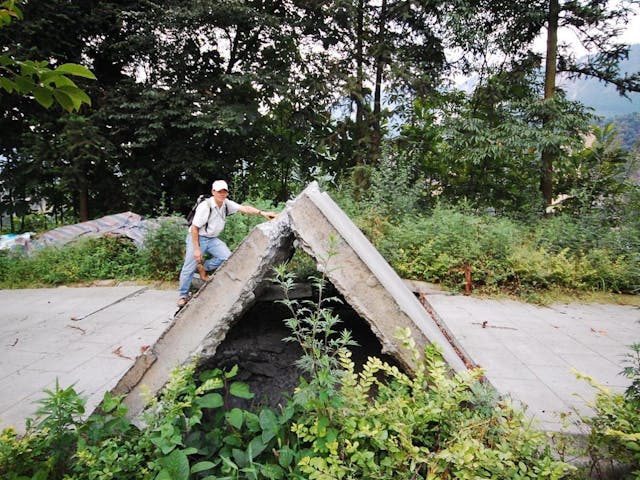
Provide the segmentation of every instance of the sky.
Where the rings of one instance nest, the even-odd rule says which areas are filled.
[[[620,39],[623,43],[630,44],[636,44],[640,43],[640,11],[636,11],[636,14],[631,18],[623,35],[621,35]],[[565,28],[559,31],[558,35],[560,41],[566,42],[572,44],[574,47],[577,58],[590,53],[583,48],[577,40],[574,34],[569,29]],[[546,39],[543,35],[536,43],[536,49],[543,52]]]

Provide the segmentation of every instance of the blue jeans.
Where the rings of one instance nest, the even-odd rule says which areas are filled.
[[[199,244],[202,255],[208,254],[212,257],[204,262],[204,267],[208,272],[217,269],[231,254],[231,252],[225,243],[217,237],[211,237],[199,236]],[[186,240],[186,247],[185,260],[180,274],[179,289],[179,297],[187,297],[193,276],[197,268],[197,263],[194,257],[194,248],[190,232],[188,232]]]

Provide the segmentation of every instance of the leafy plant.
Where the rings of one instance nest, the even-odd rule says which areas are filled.
[[[51,478],[60,478],[65,469],[69,456],[74,453],[85,404],[85,400],[80,397],[72,387],[61,388],[56,379],[55,390],[45,390],[46,396],[37,402],[41,405],[37,410],[35,418],[28,418],[26,422],[26,434],[20,438],[13,428],[4,429],[0,437],[0,476],[8,480],[31,478],[37,480]]]
[[[412,350],[415,357],[423,359],[414,375],[410,376],[376,358],[370,358],[361,371],[356,373],[348,352],[339,354],[342,371],[337,395],[341,398],[320,411],[310,403],[304,406],[305,412],[297,418],[292,428],[300,440],[310,446],[310,451],[299,461],[300,470],[310,479],[349,478],[404,479],[545,478],[565,478],[572,469],[569,465],[555,460],[546,448],[543,434],[530,428],[523,414],[504,401],[483,404],[479,399],[491,397],[477,395],[481,370],[468,371],[451,376],[436,346],[428,348],[423,357],[417,352],[408,332],[400,332],[404,347]]]
[[[593,378],[577,373],[578,377],[587,381],[596,391],[595,399],[590,405],[595,412],[591,415],[578,415],[577,426],[586,430],[587,438],[586,453],[590,459],[589,470],[596,473],[599,478],[607,478],[606,472],[616,472],[617,478],[632,479],[640,479],[640,400],[636,395],[635,389],[638,377],[638,343],[632,346],[633,352],[630,356],[632,365],[623,371],[624,375],[632,379],[632,383],[625,394],[613,392],[609,389],[598,384]]]
[[[345,329],[338,333],[336,328],[341,322],[340,318],[333,313],[330,304],[342,302],[337,296],[325,297],[326,283],[326,275],[328,271],[330,259],[335,255],[335,238],[331,238],[327,257],[321,260],[323,274],[311,278],[313,287],[317,293],[316,301],[291,299],[289,294],[295,283],[295,276],[289,272],[286,265],[281,265],[275,268],[275,275],[274,282],[282,288],[285,299],[278,301],[287,307],[292,315],[285,323],[292,332],[292,336],[285,338],[286,342],[296,342],[302,347],[303,355],[297,362],[298,366],[310,376],[312,383],[318,381],[320,400],[325,402],[332,392],[323,390],[326,388],[331,389],[333,384],[337,382],[336,373],[339,364],[337,356],[347,351],[348,347],[358,345],[351,337],[351,332]]]
[[[144,245],[142,253],[146,267],[146,275],[152,278],[160,278],[166,280],[177,280],[184,258],[185,240],[187,233],[187,229],[183,218],[177,217],[167,217],[158,220],[156,224],[151,224],[144,240]]]
[[[15,92],[22,95],[32,95],[42,107],[49,108],[55,101],[67,111],[78,111],[83,104],[91,105],[91,101],[88,95],[75,84],[69,77],[70,75],[95,80],[94,74],[85,67],[77,64],[69,63],[62,64],[53,69],[48,67],[49,61],[20,60],[14,58],[10,55],[6,53],[0,55],[0,88],[11,94]],[[3,0],[0,4],[0,28],[8,25],[15,19],[22,19],[23,15],[19,7],[20,0]]]
[[[276,271],[276,280],[286,293],[284,302],[295,316],[285,321],[293,333],[290,339],[299,342],[305,353],[299,364],[310,376],[309,383],[303,380],[294,395],[294,403],[301,411],[292,420],[291,430],[300,443],[298,470],[307,479],[363,478],[384,479],[566,478],[572,467],[554,459],[548,450],[543,434],[530,428],[522,412],[515,409],[506,401],[499,401],[480,383],[481,369],[452,375],[434,344],[423,353],[418,352],[408,330],[398,332],[402,345],[412,353],[417,369],[411,376],[377,358],[370,358],[360,372],[356,372],[348,347],[351,338],[345,333],[338,337],[335,327],[338,321],[323,304],[327,301],[320,292],[317,301],[297,302],[288,298],[287,293],[294,285],[294,278],[281,266]],[[333,251],[330,247],[327,258],[322,259],[322,272],[327,271]],[[316,279],[316,288],[322,293],[326,280],[323,274]]]

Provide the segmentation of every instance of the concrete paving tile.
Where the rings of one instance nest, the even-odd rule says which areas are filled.
[[[557,423],[559,414],[563,412],[570,411],[571,407],[565,403],[550,389],[542,382],[537,379],[533,380],[506,378],[494,378],[491,381],[498,391],[505,395],[509,395],[523,403],[527,407],[525,413],[530,417],[539,421]]]
[[[11,304],[12,319],[3,314],[0,321],[4,334],[0,334],[0,342],[15,342],[14,333],[19,340],[12,348],[0,348],[0,428],[8,424],[23,426],[26,414],[32,414],[36,408],[25,399],[42,397],[44,389],[54,389],[56,377],[64,387],[74,384],[77,391],[83,391],[88,397],[88,406],[94,407],[102,398],[105,391],[110,390],[130,367],[144,345],[153,345],[169,323],[169,319],[175,312],[175,291],[152,291],[146,288],[137,295],[131,296],[142,289],[138,286],[124,288],[118,287],[73,289],[69,288],[20,291],[0,291],[0,305],[5,301]],[[119,320],[108,313],[117,304],[121,312],[127,312],[126,318]],[[74,315],[89,315],[78,321],[71,320]],[[126,306],[132,298],[136,298],[136,304]],[[21,302],[14,302],[17,294]]]
[[[46,355],[30,365],[30,368],[45,371],[52,371],[61,374],[72,371],[80,364],[84,364],[96,355],[96,353],[105,348],[104,345],[94,342],[84,342],[76,342],[64,352],[60,352]]]
[[[605,333],[607,331],[601,330],[586,329],[570,333],[572,337],[584,345],[597,350],[602,349],[615,350],[620,351],[627,350],[625,343],[615,339]]]
[[[529,369],[551,390],[566,403],[570,405],[576,403],[580,403],[593,400],[596,392],[586,381],[577,378],[575,374],[568,368],[551,367],[543,366],[531,365]]]
[[[536,376],[519,358],[501,346],[500,348],[487,348],[480,352],[475,352],[470,356],[474,362],[485,369],[485,374],[489,380],[495,377],[506,378],[536,380]]]
[[[592,377],[598,384],[611,388],[615,391],[623,391],[628,387],[629,383],[628,379],[621,375],[622,367],[601,356],[596,356],[589,354],[567,354],[563,356],[566,360],[569,367],[574,369],[582,374]]]
[[[557,366],[561,367],[565,365],[565,360],[555,353],[546,345],[532,338],[529,341],[513,342],[506,344],[506,348],[523,363],[527,365],[534,365]]]
[[[0,430],[10,426],[14,427],[20,433],[24,432],[24,425],[27,418],[35,418],[35,413],[39,407],[38,400],[45,398],[45,394],[42,391],[24,398],[19,402],[6,409],[0,409]]]
[[[71,371],[59,376],[60,383],[66,386],[74,385],[74,389],[79,393],[86,395],[92,395],[101,390],[101,387],[119,379],[130,367],[133,361],[114,355],[109,357],[103,356],[95,357],[80,365]],[[86,374],[91,371],[91,375]]]
[[[0,380],[8,376],[17,372],[22,368],[27,368],[38,362],[40,360],[45,357],[45,353],[29,352],[20,350],[15,348],[10,347],[5,350],[5,354],[0,355]]]
[[[578,341],[574,337],[558,332],[551,333],[549,332],[539,332],[537,333],[532,333],[532,337],[540,343],[544,345],[554,353],[559,355],[571,353],[597,353],[596,351]]]
[[[6,377],[0,380],[0,419],[5,418],[5,411],[14,405],[23,401],[34,393],[41,390],[52,381],[55,380],[56,374],[53,372],[47,372],[34,370],[30,370],[25,368]]]

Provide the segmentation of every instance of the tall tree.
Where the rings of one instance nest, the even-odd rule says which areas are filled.
[[[308,26],[305,32],[314,43],[306,59],[322,71],[328,84],[335,87],[329,91],[334,102],[334,115],[340,119],[335,138],[349,138],[353,141],[343,143],[339,155],[350,157],[346,165],[375,164],[380,154],[380,142],[386,132],[386,123],[393,109],[410,98],[417,92],[424,94],[435,90],[446,71],[446,65],[443,46],[437,32],[436,12],[437,2],[394,0],[336,0],[332,2],[298,2]]]
[[[635,7],[640,3],[636,0],[622,0],[614,4],[600,0],[596,1],[572,0],[562,2],[558,0],[548,0],[548,3],[538,6],[546,10],[546,43],[544,97],[545,101],[553,99],[556,93],[557,74],[562,71],[570,77],[594,77],[604,82],[613,84],[621,94],[631,91],[640,91],[640,72],[629,74],[622,74],[619,69],[619,61],[628,57],[629,46],[619,42],[618,39]],[[558,152],[551,148],[545,148],[541,155],[541,190],[545,204],[550,205],[553,198],[553,164]],[[558,33],[562,28],[569,29],[590,54],[585,59],[577,59],[569,44],[561,44],[558,40]],[[543,121],[546,123],[552,120],[548,114]]]
[[[445,11],[442,22],[446,29],[452,33],[448,38],[447,46],[461,54],[458,63],[463,74],[478,74],[478,87],[485,89],[491,84],[491,79],[503,72],[517,72],[524,68],[534,74],[541,68],[545,71],[538,95],[540,99],[535,120],[542,135],[533,135],[540,140],[529,147],[536,149],[539,161],[538,186],[543,204],[548,205],[554,196],[554,173],[567,157],[568,147],[581,139],[586,133],[585,122],[565,122],[563,117],[577,114],[576,108],[568,103],[557,86],[559,76],[572,77],[590,76],[615,85],[619,92],[636,91],[640,85],[640,73],[622,74],[619,70],[619,62],[628,55],[629,46],[620,43],[618,39],[635,7],[639,4],[638,0],[622,0],[614,3],[601,0],[568,0],[500,1],[480,0],[472,7],[460,0],[451,0],[452,11]],[[538,52],[535,47],[540,38],[546,40],[544,53]],[[578,42],[590,55],[581,57],[575,53]],[[574,42],[560,41],[572,34]]]

